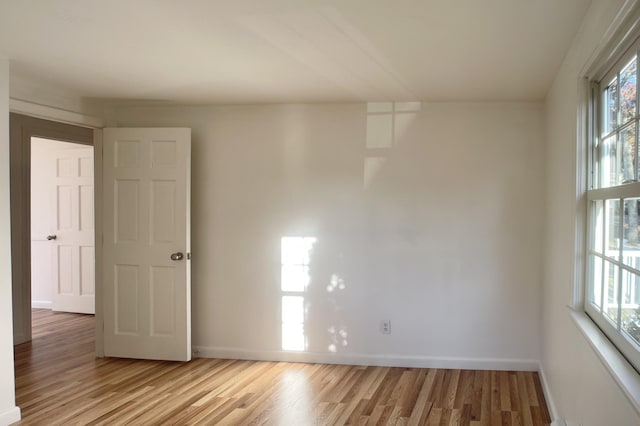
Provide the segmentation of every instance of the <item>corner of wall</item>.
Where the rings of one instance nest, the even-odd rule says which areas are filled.
[[[11,264],[10,229],[10,211],[9,144],[9,61],[5,59],[0,59],[0,387],[0,424],[8,424],[20,420],[20,410],[15,404],[13,348],[13,324]]]
[[[551,426],[565,426],[564,420],[560,419],[558,413],[550,388],[548,384],[547,378],[541,361],[538,367],[538,371],[542,385],[544,396],[550,416],[552,420]]]
[[[87,127],[96,128],[103,128],[104,104],[101,100],[87,99],[76,93],[53,86],[42,81],[38,81],[13,74],[11,78],[9,89],[9,108],[11,112],[39,118]]]
[[[13,101],[24,102],[44,107],[48,107],[70,112],[91,116],[96,116],[101,117],[103,107],[102,102],[95,100],[89,100],[76,93],[53,86],[44,82],[35,80],[18,75],[14,73],[11,77],[10,88],[10,99]]]

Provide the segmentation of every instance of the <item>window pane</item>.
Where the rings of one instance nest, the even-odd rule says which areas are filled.
[[[600,187],[610,187],[618,184],[618,174],[619,168],[618,163],[617,135],[612,135],[611,137],[604,139],[601,148],[599,165],[600,167],[600,180],[601,182]]]
[[[605,271],[604,269],[605,290],[603,311],[605,315],[615,323],[617,328],[618,311],[619,271],[619,267],[609,262],[605,261],[604,262]]]
[[[624,218],[623,233],[624,237],[623,252],[623,263],[636,269],[640,269],[640,259],[639,218],[640,199],[636,198],[632,199],[624,199]]]
[[[638,292],[637,292],[640,288],[640,276],[633,273],[624,269],[622,271],[622,292],[623,314],[629,309],[635,310],[638,306]]]
[[[634,57],[632,61],[621,71],[620,76],[620,124],[623,124],[634,118],[636,113],[636,58]]]
[[[605,238],[606,244],[605,255],[615,259],[619,259],[620,239],[619,235],[620,231],[620,202],[617,198],[612,200],[606,200],[605,205]]]
[[[620,134],[621,148],[621,162],[620,184],[628,183],[636,181],[636,125],[634,123],[622,130]]]
[[[603,134],[607,134],[613,130],[616,126],[617,112],[618,107],[617,100],[617,86],[618,88],[617,77],[605,90],[603,99],[605,99],[603,123]]]
[[[640,300],[639,294],[640,286],[640,276],[627,271],[623,270],[622,279],[623,302],[622,313],[622,327],[636,343],[640,343],[640,312],[638,303]]]
[[[590,248],[595,251],[599,253],[603,252],[604,219],[603,201],[602,200],[592,201],[591,218],[591,223],[592,227]]]
[[[640,310],[636,309],[633,313],[628,316],[626,321],[623,327],[623,329],[631,339],[638,345],[640,345]]]
[[[599,309],[601,308],[602,304],[602,285],[603,261],[600,257],[591,255],[589,258],[590,262],[590,278],[589,297],[589,301]]]

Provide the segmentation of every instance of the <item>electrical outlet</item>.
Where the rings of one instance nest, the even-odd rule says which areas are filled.
[[[380,330],[382,334],[391,334],[391,327],[390,320],[382,320],[380,323]]]

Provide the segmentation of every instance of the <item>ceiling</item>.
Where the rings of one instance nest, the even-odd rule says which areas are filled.
[[[10,59],[12,77],[45,83],[87,98],[203,103],[341,102],[385,100],[458,101],[514,101],[543,99],[579,26],[591,0],[156,0],[0,0],[0,55]]]

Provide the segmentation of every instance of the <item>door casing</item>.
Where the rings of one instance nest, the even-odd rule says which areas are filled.
[[[31,341],[31,289],[30,206],[31,137],[38,137],[94,146],[94,181],[95,195],[94,199],[95,229],[95,251],[96,259],[101,259],[102,211],[102,131],[11,113],[10,118],[10,181],[11,203],[11,237],[13,318],[14,344]],[[101,262],[95,261],[96,322],[95,335],[97,357],[102,355],[102,288],[101,283],[102,271]]]

